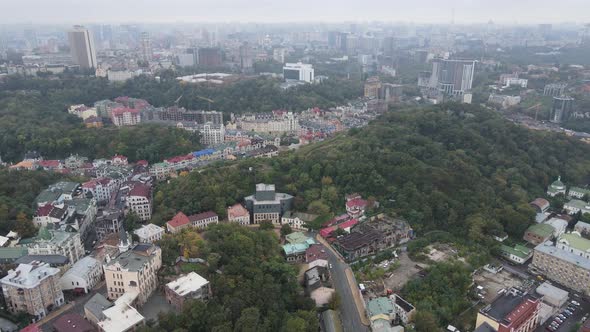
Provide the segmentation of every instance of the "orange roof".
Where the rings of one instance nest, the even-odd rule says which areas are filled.
[[[10,167],[11,168],[33,168],[33,164],[34,165],[32,161],[22,161]]]
[[[172,227],[178,227],[187,224],[191,223],[190,222],[189,218],[182,212],[178,212],[171,220],[166,223]]]
[[[249,212],[240,204],[236,204],[228,208],[228,218],[234,218],[246,216],[249,216]]]

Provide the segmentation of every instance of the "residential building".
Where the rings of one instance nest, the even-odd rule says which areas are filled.
[[[73,265],[75,263],[84,256],[84,249],[81,242],[80,234],[76,232],[70,232],[59,230],[50,230],[45,227],[41,227],[37,236],[31,239],[21,240],[20,244],[28,248],[28,255],[61,255],[68,258]]]
[[[218,222],[218,215],[212,211],[209,211],[205,212],[189,216],[188,218],[190,222],[191,226],[200,229],[205,229],[208,225],[213,224],[217,224]]]
[[[190,227],[191,224],[189,218],[182,212],[178,212],[171,220],[167,222],[166,226],[169,233],[174,233],[172,234],[178,233],[184,229]]]
[[[74,313],[67,313],[58,317],[52,324],[55,332],[95,332],[96,328],[91,325],[88,321],[78,314]]]
[[[74,26],[72,30],[68,31],[68,37],[71,54],[74,63],[85,69],[96,68],[98,65],[96,57],[96,51],[94,43],[94,39],[90,31],[82,26]]]
[[[349,234],[337,238],[334,245],[349,262],[365,256],[372,255],[382,250],[387,249],[405,243],[413,237],[413,231],[407,222],[401,219],[396,219],[383,215],[378,215],[365,222],[354,227]]]
[[[317,260],[327,260],[329,257],[326,251],[327,250],[323,245],[317,244],[311,244],[308,248],[305,253],[305,262],[309,264]]]
[[[378,76],[372,76],[374,77],[370,77],[365,81],[364,86],[364,97],[367,98],[377,99],[379,96],[381,88],[381,82]]]
[[[151,39],[149,33],[147,32],[142,32],[140,38],[140,59],[143,61],[148,62],[152,60],[153,54],[151,43]]]
[[[531,258],[533,253],[534,252],[530,249],[518,244],[513,247],[510,247],[506,245],[501,245],[500,250],[502,256],[511,261],[517,264],[523,264]]]
[[[140,306],[144,304],[152,293],[157,287],[157,272],[160,268],[162,264],[161,249],[153,244],[138,244],[133,248],[123,252],[115,258],[109,261],[104,266],[105,280],[109,299],[118,299],[126,293],[134,293],[138,294],[135,303]]]
[[[454,96],[461,96],[472,88],[473,80],[475,72],[476,62],[475,60],[442,59],[438,58],[432,61],[433,67],[429,83],[429,88],[434,88],[443,93]]]
[[[508,291],[500,295],[489,305],[479,311],[476,320],[476,331],[486,331],[509,332],[517,331],[522,332],[532,332],[539,326],[539,315],[540,299],[529,294],[525,294],[515,289],[509,289]]]
[[[288,235],[292,235],[287,239],[287,244],[283,245],[283,251],[287,262],[292,263],[303,262],[306,258],[306,253],[310,246],[315,245],[315,240],[306,236],[301,233],[296,232]]]
[[[584,196],[588,195],[589,198],[590,196],[590,189],[586,188],[577,187],[573,186],[572,188],[571,186],[568,192],[568,196],[574,198],[580,199],[584,198]]]
[[[566,191],[567,189],[563,182],[561,182],[561,180],[560,175],[557,180],[552,183],[547,189],[547,194],[551,197],[555,197],[556,195],[561,194],[566,195]]]
[[[211,295],[211,290],[209,282],[204,278],[193,271],[188,274],[180,277],[173,281],[168,283],[165,288],[166,300],[175,307],[177,311],[182,311],[183,307],[185,301],[190,299],[207,300]]]
[[[47,263],[33,262],[30,264],[21,264],[14,270],[9,270],[7,275],[0,280],[4,297],[8,311],[15,315],[21,312],[25,312],[33,316],[35,321],[44,317],[50,312],[64,304],[64,297],[59,284],[59,269],[50,267]]]
[[[489,97],[488,99],[488,103],[498,105],[502,108],[505,109],[517,105],[521,102],[521,97],[519,96],[500,95],[492,93]]]
[[[557,97],[562,96],[565,94],[565,90],[568,84],[564,83],[552,83],[550,84],[545,85],[543,94],[544,96],[548,96]]]
[[[119,107],[111,110],[111,119],[114,125],[119,127],[120,126],[132,126],[140,123],[141,121],[140,110],[131,108],[123,107]]]
[[[95,231],[97,235],[98,240],[101,241],[105,239],[109,234],[118,233],[123,226],[123,221],[124,217],[122,211],[117,209],[105,209],[100,211],[96,219],[95,225]]]
[[[574,231],[580,233],[582,236],[590,234],[590,223],[582,222],[583,221],[579,221],[575,224],[574,229]]]
[[[575,214],[579,213],[583,214],[590,213],[590,203],[585,202],[585,201],[574,199],[573,199],[565,203],[564,203],[563,207],[566,212],[571,215],[575,215]]]
[[[33,218],[33,223],[38,227],[46,227],[49,225],[53,226],[54,224],[58,224],[64,221],[68,216],[67,207],[62,204],[58,206],[49,203],[39,207],[38,207]]]
[[[544,282],[543,284],[539,285],[536,289],[537,293],[543,296],[543,302],[547,303],[552,306],[556,308],[561,308],[567,301],[569,293],[562,289],[552,285],[548,282]]]
[[[101,264],[94,258],[89,256],[86,256],[77,262],[68,270],[64,273],[60,280],[61,290],[73,290],[82,293],[89,293],[98,283],[102,279],[103,271]]]
[[[201,136],[201,143],[208,146],[218,145],[224,143],[225,139],[225,128],[223,124],[215,124],[211,122],[209,122],[202,124],[185,124],[181,123],[176,126],[191,131],[199,132]]]
[[[55,203],[60,204],[67,200],[71,200],[81,192],[80,184],[73,182],[61,181],[49,186],[48,188],[44,190],[37,196],[35,200],[35,204],[37,204],[37,207],[43,206],[47,204],[53,204]]]
[[[98,179],[93,179],[82,184],[82,191],[86,197],[92,197],[99,203],[108,201],[113,193],[117,190],[118,186],[117,187],[116,181],[113,181],[109,178],[100,178]]]
[[[366,307],[367,315],[370,321],[372,331],[392,331],[391,323],[395,320],[396,316],[395,313],[395,309],[391,298],[385,297],[377,297],[368,301]]]
[[[310,64],[306,64],[299,62],[297,63],[286,63],[283,69],[283,75],[285,80],[303,81],[311,84],[314,80],[314,67]]]
[[[395,294],[389,297],[392,301],[394,307],[394,311],[397,319],[405,325],[413,321],[413,317],[416,311],[414,306],[397,294]]]
[[[247,197],[245,197],[246,207],[249,211],[251,215],[251,219],[254,224],[258,224],[263,221],[267,220],[276,225],[280,225],[282,216],[285,212],[290,211],[293,203],[293,196],[283,193],[276,193],[275,189],[275,185],[260,183],[256,185],[256,190],[255,194]]]
[[[553,217],[543,223],[550,225],[554,228],[553,236],[556,238],[560,237],[561,235],[565,233],[567,228],[569,224],[569,221],[559,217]]]
[[[218,48],[199,48],[197,52],[198,56],[198,62],[199,66],[204,67],[217,67],[222,65],[222,59],[221,50]]]
[[[84,310],[86,319],[96,325],[101,332],[123,332],[134,331],[139,327],[145,324],[145,319],[133,306],[138,298],[138,292],[130,292],[124,294],[113,303],[107,300],[102,294],[98,293],[91,298],[84,306]]]
[[[551,225],[543,223],[539,224],[535,224],[530,226],[525,232],[523,239],[528,242],[534,245],[539,245],[537,244],[543,243],[550,239],[553,234],[555,230]]]
[[[136,183],[130,191],[126,200],[126,204],[129,210],[137,214],[140,220],[145,221],[151,219],[152,211],[152,201],[151,188],[149,185],[141,183]]]
[[[547,199],[540,198],[536,198],[536,199],[529,203],[530,206],[534,208],[536,213],[543,213],[547,211],[549,209],[550,205],[549,201],[545,200]]]
[[[153,243],[157,241],[161,240],[164,233],[164,228],[151,223],[146,225],[142,225],[140,228],[135,230],[134,232],[138,237],[140,243]]]
[[[316,307],[322,307],[328,304],[336,292],[332,287],[330,275],[327,267],[320,266],[316,266],[305,271],[304,276],[305,293],[316,303]]]
[[[286,224],[290,226],[293,230],[307,230],[306,225],[316,219],[319,215],[305,213],[301,213],[297,212],[293,213],[288,210],[282,217],[282,224]]]
[[[239,203],[227,208],[227,214],[229,222],[237,223],[241,225],[249,225],[250,223],[250,214],[247,209],[242,206],[242,205]]]
[[[575,99],[567,96],[557,96],[553,98],[553,103],[550,116],[549,121],[555,123],[560,123],[564,121],[568,120],[572,112],[574,100]]]
[[[565,233],[558,241],[558,245],[554,246],[549,242],[543,243],[535,247],[532,264],[536,268],[546,277],[567,287],[586,294],[590,294],[590,261],[587,251],[590,247],[588,244],[590,241],[580,237],[575,238],[575,233],[569,236],[564,238]]]

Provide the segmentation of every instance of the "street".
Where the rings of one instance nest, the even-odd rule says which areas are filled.
[[[336,254],[328,247],[326,251],[329,257],[328,261],[331,265],[330,271],[333,284],[341,299],[341,306],[340,308],[342,323],[344,331],[357,332],[370,331],[369,327],[362,323],[352,290],[348,280],[346,271],[349,267],[347,263],[342,262]],[[358,291],[358,286],[355,287],[354,291]],[[353,273],[349,274],[354,278]],[[353,283],[356,285],[356,281]]]

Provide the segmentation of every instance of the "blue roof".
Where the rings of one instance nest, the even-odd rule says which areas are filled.
[[[215,153],[216,150],[214,149],[204,149],[199,151],[193,152],[193,155],[196,157],[204,156],[205,155],[210,155],[214,153]]]

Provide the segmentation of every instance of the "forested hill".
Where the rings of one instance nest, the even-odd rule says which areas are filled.
[[[379,118],[366,127],[270,160],[251,160],[209,169],[201,173],[194,172],[160,187],[156,195],[157,217],[164,221],[180,208],[188,213],[212,209],[223,215],[225,208],[253,190],[254,176],[247,168],[254,167],[257,182],[277,183],[278,189],[296,195],[296,208],[302,210],[309,209],[315,213],[330,214],[343,212],[343,196],[354,191],[377,199],[386,210],[390,210],[408,219],[419,234],[436,229],[452,231],[456,235],[468,235],[471,240],[478,241],[489,238],[489,234],[505,232],[519,238],[532,221],[534,213],[527,203],[535,197],[542,195],[547,185],[559,175],[568,183],[585,184],[590,170],[590,146],[560,134],[537,132],[516,126],[490,111],[469,105],[446,104],[427,108],[391,112]]]

